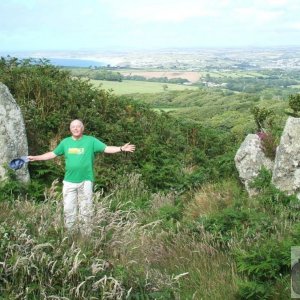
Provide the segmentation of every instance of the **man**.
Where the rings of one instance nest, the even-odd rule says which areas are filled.
[[[94,176],[94,159],[95,153],[102,152],[112,154],[122,152],[135,152],[135,145],[128,143],[120,147],[114,146],[108,146],[94,137],[83,134],[84,130],[84,124],[79,120],[73,120],[70,125],[71,136],[64,139],[58,145],[52,152],[48,152],[41,155],[33,156],[28,156],[29,161],[40,161],[49,160],[61,155],[65,155],[65,164],[66,170],[63,183],[63,201],[64,207],[65,225],[67,229],[73,229],[76,222],[82,223],[84,232],[82,233],[89,233],[90,229],[89,224],[91,220],[93,210],[92,205],[92,200]]]

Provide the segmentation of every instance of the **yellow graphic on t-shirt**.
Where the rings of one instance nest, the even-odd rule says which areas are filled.
[[[84,154],[84,148],[69,148],[68,150],[68,154],[75,154],[79,155]]]

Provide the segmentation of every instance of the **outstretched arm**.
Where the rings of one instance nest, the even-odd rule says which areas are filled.
[[[126,144],[120,147],[114,146],[108,146],[105,148],[104,153],[112,154],[122,152],[134,152],[135,150],[135,145],[133,145],[129,143]]]
[[[43,161],[52,159],[56,157],[57,155],[52,152],[48,152],[41,155],[33,156],[28,156],[29,161]]]

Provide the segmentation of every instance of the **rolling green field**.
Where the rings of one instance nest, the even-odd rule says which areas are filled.
[[[245,70],[238,70],[234,71],[232,70],[228,70],[226,71],[217,71],[199,72],[204,78],[208,73],[210,77],[217,78],[229,77],[232,78],[249,78],[254,77],[252,78],[259,77],[268,77],[260,72]]]
[[[100,86],[105,89],[110,90],[111,88],[115,94],[120,95],[126,94],[143,93],[158,93],[164,91],[164,85],[167,85],[167,91],[171,91],[194,90],[198,90],[198,87],[175,84],[166,84],[162,83],[154,82],[139,81],[125,80],[121,82],[113,81],[91,80],[89,81],[96,86]]]

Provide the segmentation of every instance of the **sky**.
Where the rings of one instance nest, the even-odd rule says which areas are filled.
[[[23,51],[47,51],[66,50],[70,51],[91,50],[107,50],[142,49],[191,48],[250,47],[300,46],[300,0],[131,0],[0,0],[0,52]]]

